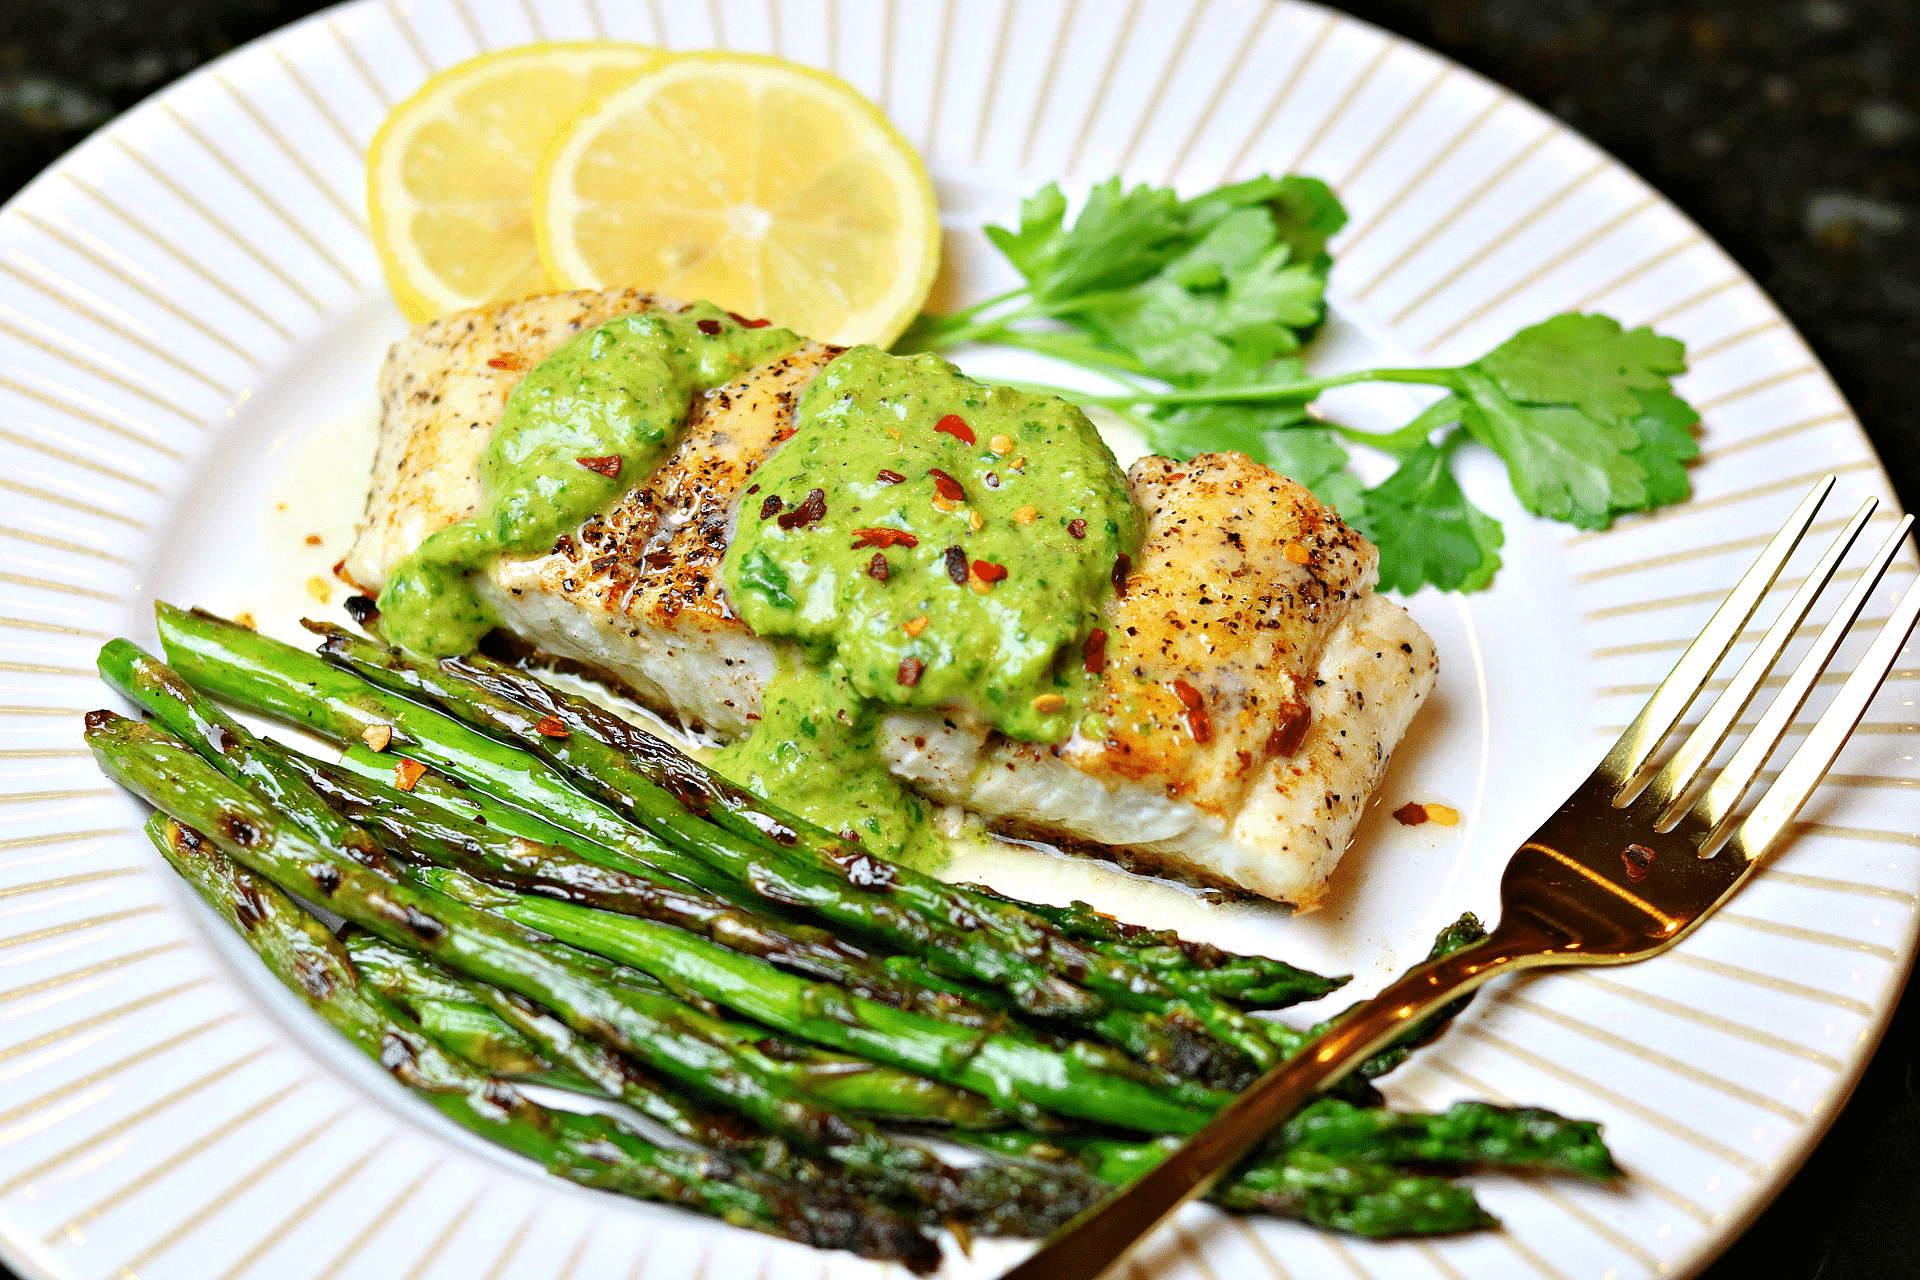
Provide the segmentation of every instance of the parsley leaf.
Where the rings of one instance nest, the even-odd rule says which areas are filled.
[[[1324,318],[1323,294],[1330,261],[1325,242],[1345,222],[1345,212],[1326,185],[1312,178],[1263,176],[1183,201],[1172,188],[1123,187],[1117,178],[1094,187],[1071,223],[1064,194],[1052,183],[1023,203],[1018,227],[988,227],[985,232],[1027,282],[1024,288],[947,317],[921,317],[903,338],[901,350],[931,350],[969,340],[1020,346],[1089,366],[1151,376],[1180,385],[1197,385],[1228,369],[1251,373],[1296,350]],[[1081,337],[1064,339],[1055,325],[1062,321],[1080,330]]]
[[[1265,455],[1250,455],[1308,488],[1322,502],[1342,513],[1361,511],[1364,502],[1362,482],[1347,467],[1350,456],[1331,430],[1323,427],[1304,427],[1268,434]]]
[[[1683,464],[1699,455],[1699,447],[1690,430],[1699,421],[1698,415],[1687,403],[1667,390],[1635,390],[1640,407],[1629,424],[1642,439],[1628,455],[1646,471],[1647,510],[1683,501],[1690,495],[1690,485]]]
[[[1688,430],[1698,415],[1671,393],[1669,377],[1685,370],[1683,345],[1643,328],[1625,332],[1611,317],[1568,313],[1523,330],[1472,364],[1457,371],[1464,426],[1505,460],[1515,491],[1527,510],[1588,529],[1605,528],[1616,515],[1683,500],[1689,490],[1681,464],[1699,452]]]
[[[1356,511],[1341,508],[1355,526],[1380,549],[1380,586],[1409,595],[1428,582],[1444,590],[1472,591],[1486,587],[1502,562],[1498,552],[1505,539],[1499,523],[1468,501],[1448,466],[1451,454],[1465,436],[1457,432],[1441,445],[1423,444],[1410,451],[1389,479],[1366,491]]]
[[[1326,241],[1348,221],[1346,211],[1331,189],[1321,180],[1300,175],[1273,176],[1263,175],[1189,199],[1183,206],[1189,229],[1204,230],[1233,210],[1257,204],[1268,208],[1280,238],[1296,261],[1316,262],[1325,257]]]
[[[1183,247],[1186,237],[1185,222],[1177,195],[1169,188],[1155,188],[1142,184],[1127,192],[1117,177],[1095,187],[1072,225],[1064,225],[1066,202],[1057,185],[1052,183],[1022,204],[1020,227],[1014,231],[991,225],[985,232],[1027,281],[1030,300],[1044,310],[1089,294],[1129,287],[1150,276]]]
[[[1308,378],[1297,353],[1324,321],[1329,239],[1346,223],[1345,209],[1324,182],[1299,175],[1264,175],[1183,199],[1170,189],[1108,181],[1094,188],[1071,223],[1059,187],[1048,185],[1023,204],[1018,227],[986,229],[1027,285],[948,317],[922,317],[901,341],[907,350],[931,350],[971,340],[1012,345],[1122,378],[1131,389],[1107,397],[1054,389],[1079,403],[1112,406],[1138,424],[1154,450],[1181,459],[1212,450],[1237,450],[1295,478],[1341,512],[1380,547],[1382,585],[1408,593],[1429,582],[1451,591],[1484,588],[1500,564],[1501,526],[1467,500],[1449,468],[1452,454],[1470,439],[1489,446],[1505,463],[1516,495],[1527,511],[1589,529],[1604,528],[1618,515],[1684,501],[1690,489],[1684,465],[1699,453],[1692,432],[1698,415],[1672,392],[1671,379],[1686,370],[1683,344],[1643,328],[1627,330],[1607,315],[1564,313],[1522,330],[1477,360],[1457,368],[1388,368]],[[1319,425],[1307,408],[1324,389],[1365,381],[1414,382],[1446,391],[1400,431],[1376,434]],[[1363,491],[1340,437],[1388,452],[1400,463],[1387,481]]]
[[[1202,238],[1144,282],[1086,309],[1078,322],[1105,341],[1131,354],[1152,374],[1179,385],[1192,384],[1229,368],[1254,372],[1300,348],[1300,331],[1320,323],[1326,276],[1310,263],[1293,263],[1288,246],[1278,242],[1272,217],[1265,209],[1241,209],[1218,221]]]
[[[1604,528],[1616,510],[1646,506],[1645,468],[1628,456],[1642,439],[1632,428],[1602,423],[1567,405],[1525,405],[1511,399],[1476,368],[1469,366],[1459,371],[1465,398],[1461,414],[1465,428],[1505,460],[1515,492],[1527,510],[1586,529]]]
[[[1520,331],[1474,363],[1512,399],[1529,404],[1567,404],[1604,423],[1621,424],[1638,415],[1641,408],[1634,391],[1668,391],[1670,377],[1685,371],[1684,345],[1645,328],[1626,331],[1610,316],[1567,312]]]
[[[1230,369],[1242,375],[1267,371],[1268,362],[1295,352],[1324,317],[1324,293],[1331,260],[1324,252],[1327,237],[1344,225],[1346,213],[1323,182],[1310,178],[1263,176],[1197,197],[1180,206],[1189,241],[1154,274],[1130,289],[1094,302],[1069,319],[1136,358],[1146,371],[1179,385],[1196,385]]]
[[[1328,428],[1312,424],[1303,407],[1291,414],[1232,405],[1203,405],[1156,414],[1142,420],[1144,438],[1153,452],[1183,460],[1204,452],[1237,451],[1303,484],[1323,502],[1344,513],[1359,509],[1362,491],[1360,480],[1347,468],[1351,456]]]
[[[1309,420],[1306,397],[1291,400],[1267,399],[1251,403],[1219,401],[1161,407],[1137,421],[1151,448],[1166,455],[1183,459],[1208,450],[1232,449],[1260,459],[1268,451],[1266,437]],[[1202,392],[1246,383],[1249,374],[1240,370],[1226,370],[1197,389]],[[1305,372],[1299,359],[1275,362],[1274,368],[1281,376],[1300,377]]]

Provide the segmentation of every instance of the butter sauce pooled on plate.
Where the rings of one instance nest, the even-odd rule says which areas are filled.
[[[723,750],[714,765],[738,781],[890,857],[941,855],[945,847],[927,825],[927,807],[888,772],[874,741],[881,714],[890,709],[965,706],[1010,738],[1033,743],[1063,741],[1083,718],[1097,684],[1085,655],[1103,604],[1139,551],[1144,520],[1110,451],[1083,412],[1059,398],[977,383],[937,356],[899,357],[859,346],[827,364],[802,397],[793,435],[753,473],[722,568],[729,598],[754,633],[797,641],[806,661],[784,661],[763,694],[762,717],[747,737]]]

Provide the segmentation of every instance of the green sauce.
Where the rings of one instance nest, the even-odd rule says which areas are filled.
[[[763,712],[751,734],[718,753],[718,770],[824,826],[856,836],[873,852],[937,869],[946,851],[928,805],[887,772],[876,738],[888,710],[965,705],[1011,738],[1037,742],[1062,741],[1085,714],[1094,684],[1083,655],[1119,563],[1137,553],[1144,519],[1128,498],[1123,474],[1083,413],[1060,399],[980,384],[931,354],[902,358],[859,346],[825,366],[802,397],[792,436],[755,472],[721,568],[732,606],[756,633],[797,643],[763,693]],[[802,340],[785,329],[747,327],[704,302],[677,316],[651,312],[619,318],[571,338],[514,387],[479,462],[483,497],[473,517],[433,534],[399,565],[378,601],[387,637],[406,648],[434,656],[467,651],[496,623],[471,578],[500,555],[535,555],[646,479],[675,446],[693,397],[793,351]]]
[[[1124,476],[1085,414],[1062,400],[974,382],[935,356],[896,357],[860,346],[827,365],[803,396],[793,436],[756,471],[721,570],[733,606],[757,634],[796,640],[807,660],[806,669],[782,672],[769,688],[764,716],[749,737],[725,750],[718,768],[830,828],[851,832],[882,856],[910,856],[933,840],[925,807],[886,772],[873,747],[876,724],[885,710],[967,704],[1003,733],[1026,742],[1062,741],[1084,714],[1092,684],[1082,654],[1121,559],[1137,553],[1144,520],[1126,493]]]
[[[938,871],[947,861],[947,846],[933,824],[931,807],[888,772],[875,740],[884,706],[857,695],[838,664],[815,665],[787,659],[763,691],[761,717],[751,734],[725,747],[708,760],[710,768],[828,829],[857,836],[868,850],[927,871]]]
[[[542,361],[512,391],[479,462],[482,498],[474,516],[434,533],[397,567],[378,601],[387,638],[409,649],[436,657],[468,651],[496,622],[470,580],[498,554],[544,554],[556,540],[645,480],[674,447],[694,393],[711,390],[795,349],[802,340],[784,328],[746,328],[717,307],[701,302],[679,316],[653,312],[624,316],[578,334]]]

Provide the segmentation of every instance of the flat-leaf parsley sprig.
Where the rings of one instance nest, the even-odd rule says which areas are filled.
[[[1141,429],[1150,448],[1177,458],[1222,448],[1244,452],[1307,485],[1380,546],[1382,585],[1409,594],[1428,582],[1448,591],[1487,586],[1500,564],[1501,526],[1467,500],[1451,469],[1452,456],[1469,440],[1485,445],[1505,462],[1515,494],[1526,511],[1588,529],[1605,528],[1616,516],[1682,501],[1690,489],[1683,465],[1699,452],[1691,431],[1699,416],[1672,391],[1671,379],[1686,370],[1683,344],[1645,328],[1627,330],[1605,315],[1565,313],[1522,330],[1482,357],[1458,367],[1373,369],[1308,378],[1296,353],[1323,320],[1328,238],[1345,222],[1345,212],[1323,183],[1292,176],[1257,178],[1183,201],[1167,188],[1122,189],[1116,179],[1096,188],[1071,225],[1061,193],[1051,185],[1023,204],[1020,228],[987,230],[1028,284],[948,318],[923,317],[903,342],[919,350],[977,341],[1022,347],[1107,374],[1127,389],[1107,396],[1048,387],[1076,401],[1119,411]],[[1444,393],[1401,430],[1379,434],[1326,423],[1307,411],[1315,398],[1331,388],[1369,382],[1431,385]],[[1365,489],[1348,467],[1347,443],[1379,449],[1397,458],[1398,468],[1381,484]]]
[[[895,347],[902,350],[931,350],[969,341],[1017,346],[1105,372],[1131,372],[1190,387],[1231,369],[1244,375],[1264,372],[1274,359],[1296,351],[1324,317],[1323,295],[1330,262],[1325,241],[1345,223],[1346,213],[1324,182],[1292,175],[1281,178],[1263,176],[1183,200],[1171,189],[1140,185],[1126,191],[1117,178],[1093,188],[1075,221],[1066,223],[1067,198],[1052,183],[1023,203],[1019,228],[987,227],[988,236],[1026,280],[1026,285],[946,317],[921,316]]]

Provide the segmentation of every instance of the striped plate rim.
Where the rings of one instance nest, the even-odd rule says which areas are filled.
[[[0,1077],[11,1082],[0,1102],[0,1247],[28,1275],[652,1275],[807,1266],[866,1274],[867,1267],[562,1188],[490,1157],[380,1092],[378,1073],[317,1060],[292,1027],[302,1012],[245,982],[138,841],[138,808],[100,781],[77,742],[78,715],[102,699],[90,658],[101,638],[136,628],[166,533],[199,468],[290,353],[329,334],[381,292],[357,195],[364,146],[388,109],[427,74],[480,50],[535,39],[600,36],[772,52],[836,70],[883,105],[943,180],[1085,183],[1110,173],[1197,188],[1262,169],[1321,172],[1338,186],[1355,216],[1336,243],[1335,303],[1425,359],[1464,359],[1541,314],[1596,306],[1686,338],[1694,365],[1682,388],[1706,417],[1706,451],[1688,505],[1558,541],[1593,687],[1595,729],[1621,722],[1788,504],[1822,471],[1892,502],[1888,481],[1840,394],[1791,326],[1716,245],[1620,165],[1525,103],[1433,54],[1328,10],[1297,2],[960,0],[741,0],[613,6],[590,0],[357,0],[251,44],[172,87],[96,135],[0,211],[0,692]],[[1916,949],[1920,783],[1909,749],[1920,725],[1907,711],[1873,713],[1785,857],[1679,952],[1621,976],[1562,975],[1499,992],[1395,1082],[1398,1097],[1431,1106],[1465,1094],[1532,1099],[1605,1118],[1635,1175],[1626,1193],[1494,1180],[1485,1189],[1510,1229],[1470,1239],[1380,1246],[1193,1210],[1141,1261],[1144,1271],[1361,1277],[1687,1273],[1734,1236],[1792,1171],[1844,1101],[1882,1031]],[[1920,662],[1904,661],[1880,707],[1911,706]],[[1021,1250],[987,1241],[966,1270],[990,1275]]]

